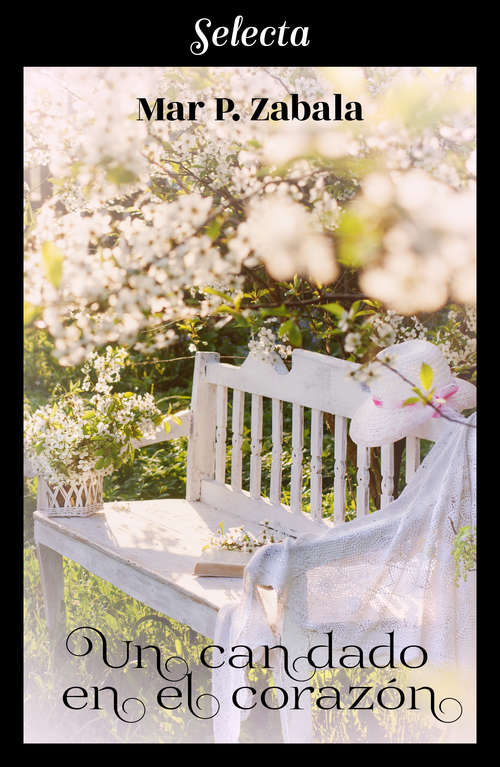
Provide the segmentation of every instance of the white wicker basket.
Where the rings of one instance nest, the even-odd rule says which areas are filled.
[[[93,472],[83,476],[78,479],[54,485],[48,483],[39,476],[38,481],[37,510],[50,516],[67,517],[80,516],[78,517],[90,516],[103,508],[103,496],[102,498],[104,472]]]

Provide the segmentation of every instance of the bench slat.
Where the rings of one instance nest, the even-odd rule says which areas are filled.
[[[310,486],[310,492],[311,496],[310,505],[311,514],[314,520],[321,521],[322,517],[322,458],[323,436],[323,412],[314,408],[311,412],[311,456],[310,469],[311,473]]]
[[[356,502],[356,517],[365,516],[369,510],[369,476],[370,454],[370,448],[357,445],[357,479]]]
[[[335,524],[345,522],[345,489],[346,467],[347,439],[347,420],[344,416],[335,415],[335,421],[334,444],[334,458],[335,462],[334,471],[334,520]]]
[[[262,444],[263,422],[263,397],[256,394],[252,394],[251,401],[251,444],[250,467],[250,493],[252,498],[259,499],[261,495],[261,460]]]
[[[417,437],[406,437],[406,453],[405,476],[406,483],[408,483],[415,473],[420,463],[420,439]]]
[[[272,402],[272,446],[270,488],[270,499],[273,504],[281,504],[282,479],[282,452],[283,430],[283,401],[273,397]]]
[[[304,407],[294,402],[292,406],[292,458],[291,477],[290,500],[290,507],[293,513],[297,513],[302,511],[302,489],[304,432],[303,428],[304,424]]]
[[[232,446],[231,469],[231,487],[236,490],[241,490],[242,486],[242,456],[243,434],[244,414],[245,392],[234,388],[233,393],[232,428]]]
[[[217,405],[216,428],[216,462],[215,477],[217,482],[225,483],[226,460],[227,419],[227,387],[218,384],[217,389]]]
[[[394,442],[393,444],[381,446],[381,508],[383,508],[393,500],[394,484]]]
[[[150,438],[141,439],[137,440],[133,440],[133,448],[140,448],[165,441],[182,437],[188,437],[192,418],[192,412],[189,408],[174,414],[175,419],[181,420],[180,424],[173,420],[173,416],[166,416],[161,424],[156,429],[154,435]],[[169,431],[166,430],[165,423],[169,423]],[[26,477],[31,475],[25,471]]]

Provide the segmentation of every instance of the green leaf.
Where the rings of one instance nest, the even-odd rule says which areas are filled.
[[[284,305],[280,305],[282,306],[266,309],[262,309],[260,313],[262,317],[275,316],[287,316],[290,314],[290,310]]]
[[[410,397],[403,402],[403,406],[411,405],[416,403],[420,401],[420,398],[418,397]]]
[[[422,385],[427,392],[431,388],[433,381],[433,370],[428,364],[424,362],[421,366],[419,378]]]
[[[178,417],[174,415],[171,416],[171,417],[174,422],[178,425],[182,425],[182,420]]]
[[[356,300],[358,301],[354,301],[351,307],[352,315],[355,316],[359,309],[361,302],[360,300]]]
[[[164,423],[164,427],[166,434],[169,434],[171,428],[170,424],[168,420],[164,420],[163,425]]]
[[[137,175],[120,164],[107,169],[106,174],[107,180],[118,185],[126,184],[127,183],[131,183],[138,180]]]
[[[354,318],[355,318],[366,315],[372,315],[377,312],[373,311],[375,310],[360,310],[362,311],[358,311],[354,314]]]
[[[26,301],[24,303],[24,325],[26,326],[31,324],[42,312],[41,307],[37,307]]]
[[[236,327],[241,327],[248,328],[250,325],[250,321],[242,314],[240,314],[234,313],[234,318],[233,320]]]
[[[204,292],[211,295],[215,295],[225,300],[230,302],[231,300],[231,296],[213,288],[206,286],[203,288],[203,292]]]
[[[293,319],[289,319],[284,323],[280,327],[278,333],[279,337],[282,338],[286,335],[291,345],[296,347],[301,346],[302,342],[302,336],[300,330]]]
[[[223,304],[221,304],[214,309],[214,314],[221,313],[228,313],[236,316],[240,315],[238,314],[240,313],[233,308],[227,305]]]
[[[53,243],[47,241],[42,244],[42,259],[47,279],[55,288],[58,288],[62,277],[62,268],[64,257],[58,247]]]
[[[206,233],[210,238],[211,240],[215,240],[219,234],[223,220],[223,217],[218,217],[211,222],[211,223],[207,225],[206,229]]]
[[[343,315],[345,311],[343,307],[337,302],[333,302],[325,305],[321,305],[321,308],[325,309],[325,310],[339,318]]]

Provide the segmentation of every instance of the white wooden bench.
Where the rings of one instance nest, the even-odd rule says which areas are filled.
[[[88,518],[50,518],[39,511],[35,512],[34,534],[40,563],[47,619],[51,632],[62,637],[61,622],[64,616],[62,556],[67,557],[152,608],[213,639],[217,610],[229,601],[238,600],[243,582],[238,579],[193,576],[193,566],[209,537],[222,523],[225,530],[242,524],[257,534],[262,520],[295,535],[329,525],[345,525],[347,438],[348,420],[367,394],[347,374],[358,365],[312,352],[294,350],[290,372],[278,357],[273,365],[249,356],[241,367],[221,363],[218,353],[196,353],[191,408],[178,414],[182,424],[172,423],[168,435],[162,426],[156,438],[138,443],[138,447],[178,437],[188,437],[186,498],[104,504],[104,510]],[[369,475],[370,449],[357,449],[356,515],[369,513]],[[419,438],[435,440],[443,427],[441,419],[431,419],[417,437],[406,437],[406,482],[419,465]],[[272,408],[272,442],[269,498],[263,497],[262,478],[263,407]],[[394,481],[394,449],[391,445],[381,450],[381,509],[392,500]],[[283,404],[292,410],[291,446],[292,456],[290,487],[282,487]],[[334,471],[326,478],[322,477],[323,413],[334,415]],[[249,488],[242,488],[244,407],[251,409],[250,476]],[[310,461],[310,512],[303,512],[303,468],[305,447]],[[322,519],[322,493],[333,490],[333,519]],[[229,396],[232,396],[231,437],[232,441],[230,477],[226,464]],[[310,409],[310,446],[304,446],[304,411]],[[289,505],[281,503],[283,489],[289,491]]]

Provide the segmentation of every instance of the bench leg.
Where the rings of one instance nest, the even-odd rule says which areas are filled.
[[[56,645],[62,640],[65,630],[64,580],[63,575],[62,556],[57,552],[38,542],[36,548],[40,569],[46,619],[50,638]]]

